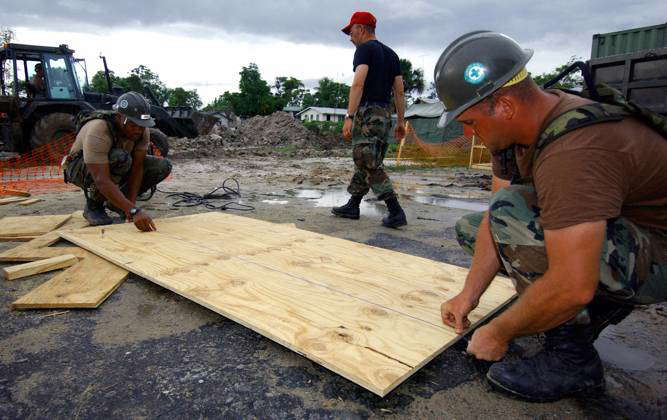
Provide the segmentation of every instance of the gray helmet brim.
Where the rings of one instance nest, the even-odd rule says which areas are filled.
[[[149,119],[143,120],[132,117],[126,116],[127,119],[131,121],[135,124],[139,126],[147,128],[151,128],[155,126],[155,122],[153,118],[152,117]]]
[[[524,55],[522,62],[518,63],[508,75],[495,81],[495,88],[485,94],[471,100],[456,109],[450,110],[445,109],[438,122],[438,127],[443,128],[450,124],[453,121],[463,112],[481,101],[499,89],[521,71],[530,60],[535,52],[531,49],[523,49]]]

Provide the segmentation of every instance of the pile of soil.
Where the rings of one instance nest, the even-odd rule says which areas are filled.
[[[183,138],[170,138],[171,157],[176,158],[193,158],[223,156],[275,156],[298,157],[342,156],[349,155],[349,147],[336,136],[329,135],[321,136],[314,133],[303,126],[300,120],[296,119],[289,113],[279,111],[267,116],[256,116],[242,122],[236,128],[228,128],[218,125],[213,128],[210,133],[193,139]]]

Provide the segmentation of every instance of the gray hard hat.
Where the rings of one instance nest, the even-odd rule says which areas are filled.
[[[155,126],[155,122],[150,113],[150,104],[143,95],[136,92],[128,92],[119,96],[113,109],[121,114],[137,125],[144,127],[151,127]]]
[[[434,77],[436,90],[439,98],[445,106],[445,110],[438,124],[440,128],[447,125],[467,109],[484,99],[500,88],[522,71],[534,53],[532,49],[523,49],[511,38],[501,33],[489,31],[475,31],[466,34],[453,41],[444,51],[440,57],[434,69]]]

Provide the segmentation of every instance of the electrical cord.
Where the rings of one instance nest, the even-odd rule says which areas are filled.
[[[203,195],[190,192],[163,191],[158,188],[157,191],[161,193],[167,194],[166,198],[173,197],[179,198],[171,205],[174,207],[190,207],[203,206],[208,209],[213,210],[228,210],[249,211],[256,210],[253,206],[232,201],[225,202],[221,205],[216,205],[211,201],[218,200],[233,200],[234,197],[241,198],[240,185],[237,179],[233,178],[228,178],[223,181],[222,185]],[[231,187],[226,184],[231,181],[236,185]],[[215,194],[220,190],[224,190],[223,194]]]

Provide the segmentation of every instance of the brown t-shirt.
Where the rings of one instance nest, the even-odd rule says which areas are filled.
[[[639,225],[667,230],[667,139],[648,126],[634,118],[626,118],[621,121],[600,123],[578,129],[562,136],[543,149],[533,166],[533,146],[527,148],[515,147],[515,153],[521,177],[533,176],[540,209],[540,223],[544,229],[558,229],[582,223],[609,219],[622,216]],[[560,101],[545,120],[542,130],[556,117],[569,110],[590,102],[576,96],[552,90],[547,91],[559,97]],[[508,179],[500,174],[499,161],[494,159],[494,175]]]
[[[101,119],[96,119],[88,122],[83,126],[77,135],[76,139],[70,150],[70,156],[83,149],[83,156],[85,164],[101,164],[108,163],[108,155],[113,145],[113,140],[106,121]],[[147,150],[150,136],[148,129],[146,127],[142,138],[138,141],[120,137],[118,147],[131,154],[135,150]]]

